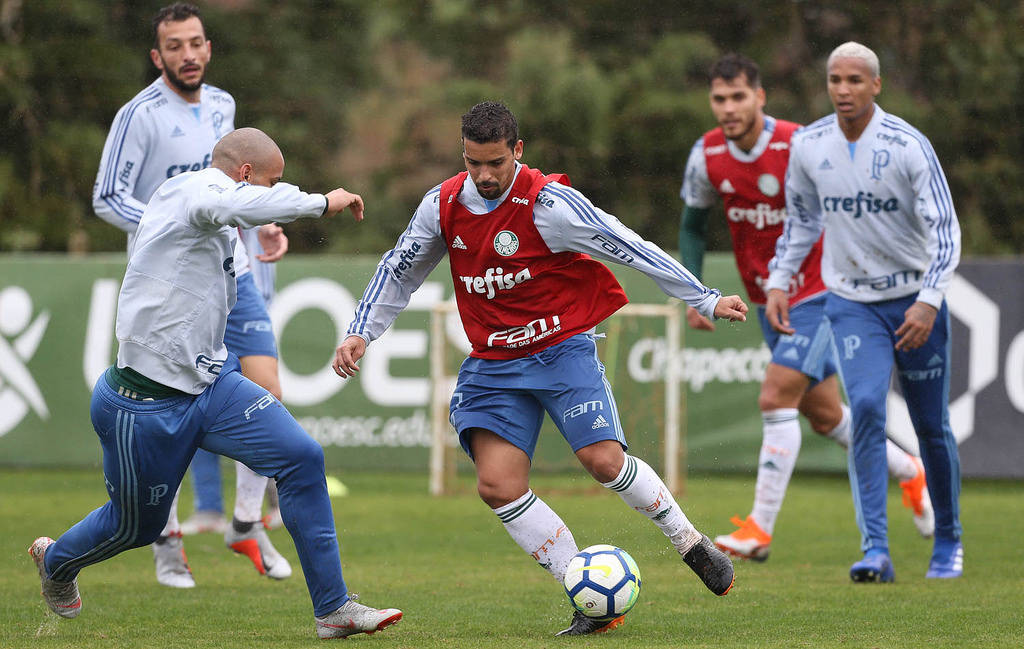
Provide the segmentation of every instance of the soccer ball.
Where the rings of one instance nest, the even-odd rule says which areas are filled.
[[[629,554],[620,548],[605,544],[589,546],[570,559],[563,583],[567,595],[575,608],[588,617],[599,619],[609,619],[621,616],[628,612],[637,602],[641,585],[641,577],[637,564]]]

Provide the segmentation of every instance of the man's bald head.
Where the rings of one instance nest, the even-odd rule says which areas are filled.
[[[269,136],[259,129],[247,127],[235,130],[221,138],[215,146],[212,155],[212,166],[216,167],[237,181],[245,181],[258,185],[271,186],[278,181],[283,173],[284,163],[283,156],[278,146]]]

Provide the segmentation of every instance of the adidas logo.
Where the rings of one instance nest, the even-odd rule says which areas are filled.
[[[782,354],[783,358],[791,360],[799,360],[800,356],[796,348],[791,346],[786,352]]]
[[[927,364],[928,367],[934,367],[943,364],[943,360],[938,354],[934,354]]]
[[[598,415],[594,421],[591,429],[596,429],[610,426],[609,422],[602,415]]]
[[[722,183],[720,184],[719,189],[719,193],[735,193],[735,190],[729,179],[724,179]]]
[[[459,235],[456,235],[452,243],[452,248],[467,250],[467,247]]]
[[[833,167],[828,159],[827,158],[823,160],[823,162],[819,165],[818,169],[821,170],[831,170],[834,168]]]
[[[769,469],[775,471],[780,471],[779,467],[773,462],[769,460],[762,464],[761,463],[761,468]]]
[[[171,137],[181,137],[185,136],[185,133],[179,126],[175,126],[175,127],[171,134]]]

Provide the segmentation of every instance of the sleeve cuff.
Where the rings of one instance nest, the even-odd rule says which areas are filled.
[[[790,283],[792,276],[788,271],[781,269],[776,269],[771,271],[768,279],[764,286],[765,293],[770,290],[777,289],[788,292]]]
[[[932,288],[922,288],[917,295],[917,301],[923,302],[932,306],[937,310],[941,309],[942,304],[944,300],[944,295],[942,291]]]
[[[362,333],[354,332],[348,332],[345,337],[355,336],[363,339],[367,346],[369,345],[371,341],[368,336]]]
[[[320,215],[321,217],[325,216],[328,210],[329,206],[329,200],[326,195],[322,195],[324,199],[325,203],[323,210],[322,210]]]

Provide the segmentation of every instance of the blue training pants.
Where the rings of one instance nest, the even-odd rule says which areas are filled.
[[[110,500],[63,534],[48,550],[45,558],[48,575],[58,581],[71,581],[81,569],[132,548],[145,546],[156,540],[166,522],[174,494],[197,447],[241,461],[257,473],[277,479],[282,518],[294,542],[317,617],[332,612],[348,600],[347,589],[343,579],[333,515],[325,483],[323,450],[300,426],[280,402],[259,386],[242,376],[236,356],[230,355],[217,379],[203,393],[153,401],[137,401],[118,395],[101,376],[94,389],[91,404],[92,421],[104,452],[103,472]]]
[[[885,444],[886,400],[892,370],[895,363],[898,378],[918,439],[932,503],[935,511],[936,540],[958,540],[961,533],[959,514],[960,471],[957,445],[949,424],[950,321],[947,306],[943,303],[927,342],[920,349],[904,352],[895,350],[896,331],[905,319],[905,312],[916,299],[916,295],[875,303],[859,303],[829,294],[825,312],[833,328],[842,378],[848,394],[853,418],[853,429],[849,459],[849,475],[862,538],[862,549],[888,549],[886,503],[888,480]]]

